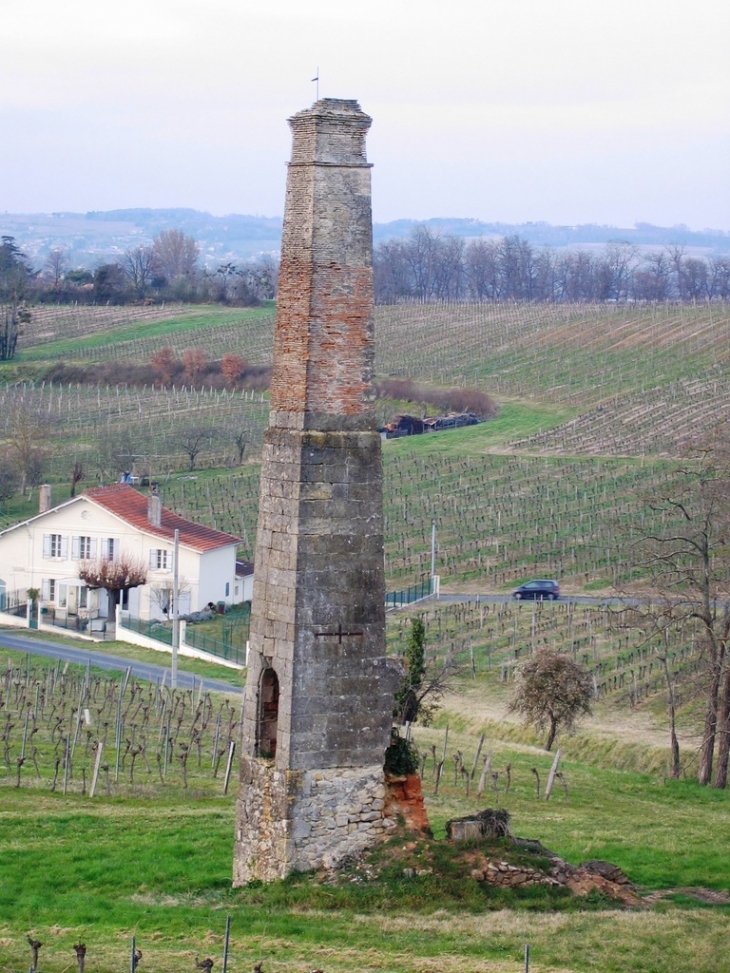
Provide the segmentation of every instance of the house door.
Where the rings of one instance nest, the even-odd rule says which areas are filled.
[[[78,611],[78,587],[69,584],[67,592],[67,611],[68,615],[77,615]]]

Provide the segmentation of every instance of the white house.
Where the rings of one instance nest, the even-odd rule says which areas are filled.
[[[0,533],[0,605],[14,594],[34,588],[41,592],[41,607],[57,613],[90,618],[107,616],[109,610],[107,592],[91,589],[79,578],[79,567],[83,562],[118,561],[146,567],[146,583],[125,593],[121,608],[142,619],[164,618],[171,606],[175,530],[179,530],[178,567],[179,610],[181,614],[221,602],[230,605],[247,599],[245,579],[237,575],[236,548],[241,539],[182,518],[164,507],[156,492],[145,496],[125,483],[91,489]]]

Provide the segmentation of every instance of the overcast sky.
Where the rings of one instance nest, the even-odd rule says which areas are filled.
[[[603,223],[626,227],[638,222],[730,230],[730,2],[724,0],[342,0],[0,0],[0,212],[84,211],[125,207],[191,207],[217,214],[282,215],[290,136],[286,118],[316,100],[315,72],[319,67],[321,97],[356,98],[374,121],[368,141],[375,221],[451,215],[503,222]]]

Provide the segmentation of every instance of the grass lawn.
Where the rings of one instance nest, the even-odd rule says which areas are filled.
[[[657,775],[612,767],[609,746],[601,753],[600,725],[574,737],[576,750],[590,750],[590,762],[571,756],[572,741],[566,741],[565,774],[570,797],[556,789],[550,802],[536,800],[533,765],[544,780],[552,758],[522,736],[518,740],[500,739],[495,730],[487,742],[500,780],[499,792],[467,797],[462,783],[455,787],[449,761],[436,797],[429,759],[424,776],[424,792],[437,840],[416,845],[404,838],[373,853],[369,879],[361,869],[342,872],[338,880],[309,875],[233,891],[230,886],[234,824],[234,796],[148,789],[146,798],[66,795],[28,787],[0,789],[0,968],[21,970],[29,966],[28,932],[42,941],[41,969],[57,973],[74,966],[73,943],[86,942],[89,969],[119,969],[127,962],[133,934],[149,970],[194,969],[194,957],[211,956],[219,970],[226,916],[231,915],[230,969],[243,972],[262,959],[266,970],[384,970],[407,973],[442,970],[477,971],[521,970],[525,944],[531,944],[531,970],[633,973],[691,969],[697,973],[725,971],[724,945],[730,905],[701,905],[685,891],[640,910],[621,909],[594,896],[582,901],[538,889],[505,894],[476,883],[442,835],[445,819],[497,803],[511,811],[513,833],[537,839],[575,864],[590,858],[607,859],[622,867],[643,892],[700,886],[725,889],[730,841],[730,796],[685,782],[667,782]],[[459,749],[470,766],[478,738],[476,726],[453,709],[442,714],[439,727],[419,731],[416,738],[424,750],[443,738],[445,722],[450,721],[449,754]],[[435,871],[407,878],[403,865],[417,865],[427,855]],[[512,784],[504,795],[505,764],[511,764]]]
[[[147,649],[124,642],[116,641],[84,642],[60,635],[34,632],[32,637],[41,641],[63,643],[77,649],[87,649],[132,661],[140,662],[169,668],[171,661],[170,651],[164,652]],[[210,662],[180,655],[178,659],[178,670],[204,677],[228,682],[239,692],[244,684],[244,675],[239,671]],[[5,649],[0,646],[3,661],[11,660],[16,665],[28,656],[23,653]],[[9,634],[21,634],[25,637],[30,636],[27,629],[0,629],[0,643],[3,630]]]

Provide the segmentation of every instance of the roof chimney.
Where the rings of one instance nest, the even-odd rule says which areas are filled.
[[[51,490],[50,484],[44,484],[39,487],[39,513],[41,514],[46,512],[51,509],[52,505]]]
[[[158,490],[157,484],[153,483],[150,487],[150,491],[148,497],[148,520],[151,525],[157,527],[161,527],[162,500]]]

